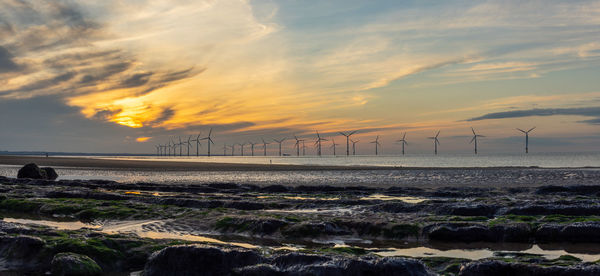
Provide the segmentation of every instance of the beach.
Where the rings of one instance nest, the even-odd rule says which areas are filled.
[[[91,257],[106,272],[123,274],[142,273],[157,275],[165,269],[183,269],[195,266],[182,262],[170,267],[164,262],[173,256],[214,256],[215,252],[231,261],[241,254],[253,255],[253,262],[230,265],[241,275],[251,275],[258,266],[270,273],[291,273],[292,266],[307,273],[325,269],[327,263],[336,262],[335,271],[359,275],[360,269],[344,266],[350,261],[359,263],[370,271],[385,271],[387,265],[397,270],[408,269],[419,275],[476,275],[487,269],[507,269],[515,273],[531,273],[540,269],[546,273],[595,273],[599,268],[592,263],[600,258],[596,244],[600,242],[600,190],[598,170],[589,168],[381,168],[338,167],[314,168],[308,166],[230,164],[50,157],[16,157],[2,156],[0,165],[14,167],[33,162],[43,166],[55,166],[58,174],[75,170],[117,171],[156,170],[163,174],[184,171],[196,174],[221,173],[269,175],[271,167],[283,175],[312,174],[321,169],[327,173],[365,173],[371,178],[396,172],[405,177],[400,181],[376,185],[353,183],[330,183],[326,178],[307,183],[247,182],[192,181],[179,183],[171,181],[120,181],[96,179],[61,179],[55,180],[16,179],[14,174],[0,177],[2,231],[24,237],[31,246],[22,250],[34,250],[40,244],[46,249],[34,254],[35,266],[17,257],[7,260],[5,268],[11,271],[35,271],[34,267],[48,266],[51,255],[68,245],[71,251]],[[4,247],[25,242],[4,236]],[[508,258],[512,260],[510,264],[502,263]],[[306,264],[305,258],[315,259]],[[283,258],[289,265],[281,264]]]

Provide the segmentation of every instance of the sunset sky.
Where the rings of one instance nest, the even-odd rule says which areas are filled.
[[[425,138],[440,130],[440,153],[470,152],[471,127],[487,137],[480,140],[480,153],[522,152],[524,136],[514,129],[537,127],[531,135],[531,152],[600,151],[600,1],[276,1],[116,0],[90,1],[0,0],[0,150],[152,153],[156,144],[165,144],[171,137],[206,134],[212,126],[218,154],[224,144],[297,136],[313,140],[315,129],[342,145],[338,131],[359,130],[358,153],[373,153],[370,141],[380,134],[384,154],[400,153],[401,146],[393,143],[407,133],[409,153],[431,153],[433,144]],[[292,142],[286,143],[286,152],[291,153]]]

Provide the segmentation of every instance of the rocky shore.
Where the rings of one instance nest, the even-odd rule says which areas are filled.
[[[571,248],[600,248],[593,245],[600,242],[600,186],[590,185],[587,179],[584,185],[541,185],[533,187],[430,187],[408,186],[381,188],[368,187],[255,185],[239,183],[219,183],[174,185],[146,183],[121,183],[103,180],[60,180],[0,177],[0,260],[0,268],[3,272],[63,275],[140,275],[165,275],[166,271],[183,275],[434,275],[599,275],[600,267],[594,260],[586,260],[567,254],[550,258],[541,254],[501,250],[507,246],[527,248],[534,244],[551,251],[564,250],[577,254],[600,254]],[[390,248],[420,248],[467,250],[478,248],[481,243],[484,248],[500,248],[493,252],[493,256],[474,258],[383,254]],[[67,228],[59,225],[70,224],[83,226]]]

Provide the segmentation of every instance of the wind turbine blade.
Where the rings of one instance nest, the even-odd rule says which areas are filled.
[[[405,140],[406,135],[406,131],[403,136],[402,140]]]
[[[439,136],[440,132],[439,130],[435,136],[437,138]]]
[[[481,135],[476,135],[479,137],[485,137],[487,136]]]
[[[349,136],[354,134],[359,130],[354,130],[356,131],[352,131],[349,135]]]
[[[212,128],[210,128],[208,136],[210,137],[212,132]]]
[[[534,127],[530,129],[526,132],[530,132],[536,128],[537,127]]]
[[[476,134],[474,130],[472,126],[471,129],[473,133],[473,135],[477,135]]]
[[[440,143],[438,139],[435,139],[435,141],[439,146]]]
[[[527,133],[527,132],[519,128],[516,128],[517,130],[523,132],[523,133]]]
[[[473,136],[473,137],[470,141],[469,143],[472,144],[470,143],[474,143],[473,142],[476,138],[478,136]]]

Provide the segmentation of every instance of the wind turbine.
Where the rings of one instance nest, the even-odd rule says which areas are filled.
[[[227,145],[224,143],[223,150],[223,156],[226,156]]]
[[[182,154],[182,148],[183,142],[182,144],[181,136],[179,136],[179,144],[178,142],[179,148],[179,155],[181,158]]]
[[[200,140],[201,142],[200,135],[201,137],[201,133],[199,133],[196,138],[196,139],[191,140],[191,141],[195,141],[196,143],[196,155],[198,158],[199,154],[199,148],[201,145]]]
[[[338,144],[336,144],[334,140],[334,138],[332,138],[332,145],[329,147],[333,148],[333,155],[336,156],[336,145],[340,145]]]
[[[168,149],[168,156],[172,155],[171,154],[171,141],[169,141],[167,145]]]
[[[177,156],[176,155],[176,150],[177,146],[174,141],[172,137],[171,140],[171,144],[173,157]]]
[[[157,157],[161,156],[160,155],[160,145],[157,145],[155,146],[157,150]]]
[[[268,143],[263,139],[262,138],[263,146],[264,156],[267,156],[267,145],[270,143]]]
[[[526,137],[525,149],[525,153],[528,153],[528,136],[529,132],[530,132],[536,128],[537,127],[534,127],[526,131],[523,130],[518,128],[516,129],[524,133]]]
[[[428,139],[430,139],[434,140],[434,152],[437,156],[437,148],[440,143],[439,142],[438,137],[440,133],[440,131],[438,131],[436,135],[433,137],[428,137]]]
[[[477,138],[480,137],[487,137],[483,135],[480,135],[476,134],[476,133],[472,127],[471,128],[473,133],[473,137],[470,142],[471,143],[475,142],[474,143],[474,153],[477,154],[478,154],[478,147]]]
[[[296,142],[294,146],[296,147],[297,152],[297,156],[301,155],[300,154],[300,142],[302,142],[303,144],[303,153],[304,155],[304,139],[300,139],[296,136],[294,134],[294,140],[295,138]]]
[[[241,156],[244,156],[244,146],[247,144],[245,143],[241,143],[237,144],[240,145],[241,149]]]
[[[378,147],[381,146],[381,145],[378,140],[379,140],[379,134],[374,141],[370,142],[371,143],[375,144],[375,154],[378,155]]]
[[[305,144],[305,140],[302,140],[302,148],[303,156],[305,156],[305,152],[306,148]]]
[[[187,143],[186,141],[187,147],[187,155],[189,158],[190,154],[191,140],[191,138],[193,136],[190,135],[188,138]]]
[[[258,143],[249,142],[247,143],[251,145],[251,156],[254,156],[254,146]]]
[[[231,156],[234,156],[235,148],[235,144],[233,144],[229,147],[231,148]]]
[[[279,140],[273,139],[273,140],[279,144],[279,156],[282,156],[282,144],[286,139],[287,138],[283,138]]]
[[[356,146],[355,146],[360,140],[355,141],[353,140],[349,140],[352,142],[353,154],[354,155],[356,155]]]
[[[211,128],[207,137],[202,138],[201,140],[207,140],[207,156],[210,157],[211,155],[211,144],[215,144],[214,143],[211,137],[212,132],[212,128]]]
[[[327,141],[327,139],[321,138],[319,133],[317,132],[319,131],[316,131],[317,139],[315,142],[315,146],[316,145],[318,150],[317,153],[318,151],[318,156],[321,156],[322,153],[321,148],[321,141]]]
[[[348,133],[340,132],[338,132],[342,135],[346,137],[346,153],[348,157],[349,155],[349,144],[350,136],[356,133],[358,131],[353,131]]]
[[[407,145],[408,144],[405,138],[406,136],[406,132],[405,132],[402,138],[402,139],[395,141],[401,143],[402,145],[402,155],[406,154],[405,153],[405,145]]]

